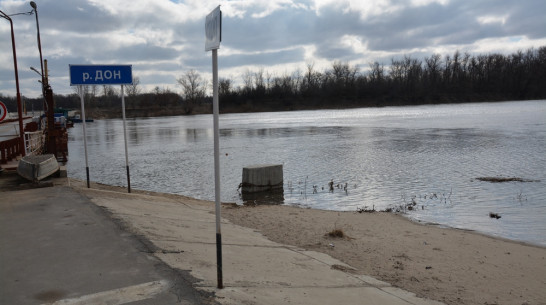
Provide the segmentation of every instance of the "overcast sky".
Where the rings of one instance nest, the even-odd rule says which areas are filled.
[[[191,68],[211,79],[211,52],[205,52],[204,24],[206,15],[220,3],[223,16],[222,44],[219,52],[219,76],[241,83],[241,74],[263,68],[274,76],[306,69],[307,64],[312,63],[319,71],[328,68],[337,60],[360,66],[360,71],[366,71],[370,62],[378,61],[388,66],[392,58],[408,55],[419,58],[435,53],[452,54],[456,50],[473,54],[498,52],[505,54],[546,45],[546,0],[314,0],[302,1],[280,0],[244,0],[228,1],[190,0],[184,1],[150,0],[35,0],[38,8],[43,56],[49,61],[50,83],[55,93],[66,94],[74,92],[69,83],[68,64],[133,64],[133,75],[139,77],[144,91],[150,91],[155,87],[180,92],[175,80]],[[21,94],[28,97],[38,97],[40,93],[39,75],[30,70],[31,65],[39,70],[40,64],[36,38],[36,24],[34,15],[11,16],[14,22]],[[0,94],[15,96],[15,86],[9,24],[8,20],[0,19]],[[30,1],[0,0],[0,9],[8,15],[31,11]]]

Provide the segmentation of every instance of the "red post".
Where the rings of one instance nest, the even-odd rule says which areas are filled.
[[[49,86],[47,86],[44,91],[45,91],[45,99],[47,107],[46,115],[47,123],[47,152],[53,154],[57,157],[57,136],[58,132],[55,128],[54,113],[54,105],[53,92]]]
[[[12,49],[14,62],[15,77],[16,87],[16,93],[18,112],[19,119],[20,139],[20,148],[22,156],[25,156],[25,147],[22,111],[21,95],[20,94],[18,74],[16,51],[14,33],[13,24],[12,19],[6,14],[0,10],[0,16],[6,19],[10,22],[11,30]]]

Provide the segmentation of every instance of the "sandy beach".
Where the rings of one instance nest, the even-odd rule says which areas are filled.
[[[356,268],[358,273],[372,276],[396,286],[415,293],[419,296],[451,304],[546,304],[546,248],[490,237],[474,232],[415,223],[399,215],[379,212],[368,213],[324,211],[284,206],[263,206],[245,207],[225,206],[222,216],[234,223],[256,229],[273,241],[296,246],[328,254]],[[344,237],[333,237],[328,234],[336,230],[343,233]]]

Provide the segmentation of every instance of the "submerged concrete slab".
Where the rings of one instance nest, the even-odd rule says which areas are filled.
[[[247,166],[243,168],[242,175],[242,193],[253,193],[265,191],[283,187],[283,168],[282,164],[262,164],[258,165]]]

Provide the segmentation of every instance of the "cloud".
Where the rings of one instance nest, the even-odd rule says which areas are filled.
[[[410,0],[305,0],[221,0],[220,4],[223,14],[223,39],[219,55],[220,76],[227,74],[236,81],[248,69],[262,67],[274,74],[290,73],[313,62],[317,70],[328,69],[335,60],[346,61],[364,68],[373,60],[389,65],[390,59],[409,55],[415,57],[426,56],[433,53],[449,54],[457,50],[470,53],[487,52],[509,53],[522,49],[546,45],[546,2],[539,0],[518,1],[506,0]],[[50,81],[56,93],[71,93],[68,77],[68,64],[132,64],[135,76],[140,76],[143,89],[176,88],[176,78],[189,69],[195,69],[205,77],[210,77],[211,63],[210,53],[204,52],[204,19],[218,4],[218,0],[136,0],[132,1],[106,0],[37,0],[44,58],[49,59]],[[38,97],[41,91],[35,73],[29,70],[29,66],[40,67],[37,49],[35,16],[19,15],[12,17],[15,29],[21,90],[25,96]],[[0,23],[0,93],[14,96],[13,63],[11,52],[9,23],[2,19]],[[0,0],[0,10],[9,14],[31,11],[27,0]]]
[[[280,62],[285,63],[301,62],[304,58],[304,48],[293,48],[295,49],[284,50],[265,52],[261,52],[253,54],[239,54],[229,55],[222,58],[222,67],[229,68],[248,65],[257,66],[274,66]]]

